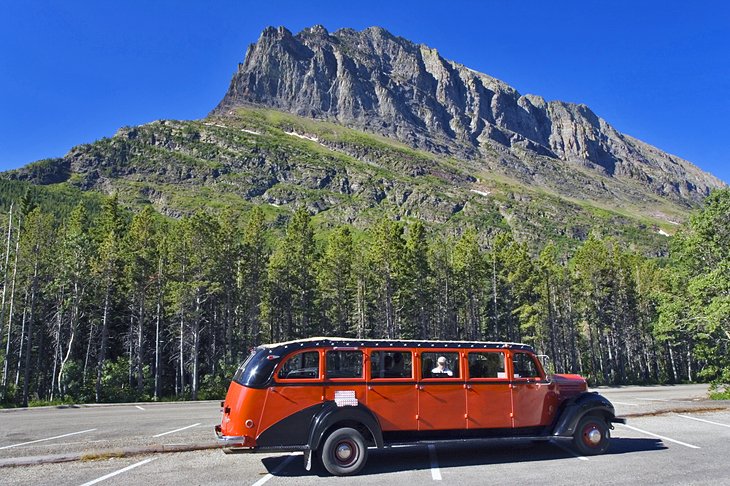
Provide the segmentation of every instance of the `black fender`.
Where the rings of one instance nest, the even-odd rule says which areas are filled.
[[[384,445],[382,431],[379,422],[373,412],[361,404],[354,406],[339,406],[333,401],[325,402],[321,410],[313,418],[310,430],[308,442],[308,449],[313,450],[318,449],[323,440],[325,434],[329,428],[338,423],[342,422],[351,426],[361,425],[369,431],[377,447],[381,449]]]
[[[579,395],[568,400],[564,403],[556,419],[550,435],[554,436],[567,437],[573,436],[577,424],[582,417],[588,414],[592,414],[605,417],[607,423],[611,428],[611,422],[618,422],[623,420],[615,418],[615,410],[610,401],[596,392],[584,392]]]

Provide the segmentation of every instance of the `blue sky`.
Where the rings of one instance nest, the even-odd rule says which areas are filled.
[[[15,168],[40,158],[62,156],[73,146],[113,135],[120,126],[142,124],[157,119],[194,119],[204,117],[223,96],[238,62],[242,61],[248,44],[256,41],[264,27],[284,25],[294,32],[318,23],[333,31],[343,27],[361,29],[376,24],[408,39],[437,48],[443,56],[506,81],[522,93],[585,104],[619,130],[681,157],[730,183],[730,4],[723,1],[694,2],[618,0],[607,2],[545,0],[419,1],[215,1],[154,0],[38,2],[1,0],[0,5],[0,170]]]

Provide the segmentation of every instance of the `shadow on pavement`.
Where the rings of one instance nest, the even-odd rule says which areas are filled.
[[[556,443],[549,442],[509,441],[495,441],[480,443],[458,444],[435,444],[439,468],[449,468],[482,465],[548,461],[564,459],[575,460],[576,454],[572,454],[569,441]],[[428,451],[425,444],[378,450],[370,449],[367,464],[358,475],[362,476],[413,470],[426,470],[431,468]],[[263,458],[262,463],[271,474],[282,477],[331,476],[325,469],[314,460],[312,471],[304,470],[303,455],[300,455],[282,466],[289,456]],[[614,455],[639,452],[658,451],[667,449],[660,439],[649,438],[613,438],[609,451],[604,455]]]

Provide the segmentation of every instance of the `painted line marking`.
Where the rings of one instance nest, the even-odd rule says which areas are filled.
[[[40,442],[52,440],[61,438],[89,432],[97,430],[96,428],[92,429],[89,429],[77,432],[70,433],[52,437],[48,438],[40,439],[27,442],[21,443],[0,447],[0,450],[26,445]]]
[[[715,422],[686,415],[680,414],[676,414],[677,416],[689,419],[706,423],[721,426],[730,428],[730,425],[717,422]]]
[[[696,449],[700,449],[700,447],[695,445],[690,444],[676,440],[650,432],[631,426],[624,424],[617,424],[622,426],[633,430],[642,433],[652,436],[674,443],[690,448]]]
[[[145,410],[144,408],[138,405],[136,405],[136,408],[143,411]]]
[[[640,404],[628,403],[625,402],[611,401],[611,403],[626,406],[640,406]]]
[[[272,479],[274,475],[279,474],[294,458],[299,456],[298,454],[294,454],[288,456],[279,466],[272,471],[272,473],[267,474],[252,485],[253,486],[261,486],[271,479]]]
[[[96,479],[82,484],[81,486],[90,486],[130,470],[135,468],[146,464],[157,459],[158,458],[149,458],[144,460],[126,467],[117,471],[111,473]]]
[[[576,452],[565,446],[556,441],[551,440],[550,443],[556,446],[566,452],[572,455],[578,459],[584,461],[590,461],[587,457],[579,455]]]
[[[432,444],[428,444],[428,448],[432,478],[432,479],[436,481],[441,481],[442,477],[438,463],[435,447],[436,446]]]
[[[170,434],[184,430],[200,425],[200,423],[196,423],[196,424],[191,425],[177,429],[170,431],[158,434],[153,436],[155,438]]]
[[[662,399],[646,398],[635,398],[636,400],[649,401],[667,402],[671,400],[666,399]]]

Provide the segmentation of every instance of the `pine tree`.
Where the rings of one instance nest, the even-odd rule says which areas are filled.
[[[338,228],[332,233],[317,267],[317,278],[319,286],[320,307],[325,320],[323,328],[330,330],[336,336],[356,336],[355,319],[354,313],[356,298],[356,284],[353,271],[353,241],[349,227],[343,226]]]
[[[102,399],[101,387],[103,370],[107,357],[110,329],[114,328],[111,322],[114,318],[114,310],[123,285],[123,262],[122,245],[125,229],[116,194],[104,201],[101,215],[96,225],[97,230],[98,250],[92,262],[92,268],[101,301],[101,328],[97,359],[95,391],[95,401],[99,403]]]
[[[462,325],[457,328],[451,339],[459,339],[478,340],[487,334],[483,321],[484,303],[485,298],[484,291],[487,286],[485,261],[479,247],[476,232],[472,229],[467,229],[457,242],[453,251],[453,270],[455,287],[454,291],[458,306],[460,310],[459,314]]]
[[[315,307],[317,284],[314,268],[317,256],[310,216],[302,209],[298,209],[288,224],[285,236],[272,255],[268,269],[268,289],[265,309],[270,331],[270,339],[274,340],[306,337],[320,333],[318,311]]]
[[[374,290],[377,302],[377,319],[380,319],[380,325],[376,324],[375,337],[390,339],[394,339],[400,336],[399,322],[401,286],[404,273],[405,244],[403,238],[403,229],[401,225],[384,217],[376,225],[373,231],[368,260],[373,273],[374,283]]]
[[[125,272],[128,285],[131,293],[130,306],[129,354],[130,376],[130,386],[136,384],[137,393],[142,394],[144,390],[144,368],[146,357],[146,339],[149,332],[148,325],[148,308],[154,300],[149,298],[153,291],[153,281],[158,261],[158,254],[157,227],[155,212],[151,206],[147,206],[133,217],[125,242]]]
[[[418,221],[409,226],[405,246],[405,254],[402,298],[404,310],[401,337],[408,339],[424,339],[428,336],[431,325],[433,290],[431,285],[433,280],[432,273],[429,263],[429,251],[426,230],[422,222]]]
[[[265,224],[263,211],[259,207],[255,207],[251,212],[244,229],[241,268],[239,279],[239,286],[243,308],[242,327],[239,331],[243,342],[257,347],[262,341],[261,327],[262,321],[262,309],[263,291],[266,287],[266,270],[269,257],[269,251],[266,240]],[[238,361],[243,357],[239,354]]]

